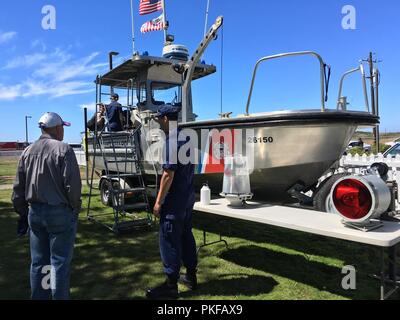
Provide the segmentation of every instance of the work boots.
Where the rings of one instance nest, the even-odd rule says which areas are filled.
[[[178,288],[176,280],[175,282],[169,279],[167,279],[164,283],[156,287],[147,290],[146,293],[146,297],[149,299],[177,299],[178,297]]]
[[[187,272],[185,275],[181,275],[179,281],[188,288],[192,290],[195,290],[197,287],[197,276],[196,274],[197,270],[187,270]]]

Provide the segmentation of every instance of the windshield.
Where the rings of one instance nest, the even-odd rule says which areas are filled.
[[[146,83],[140,83],[137,92],[137,98],[139,103],[144,104],[146,100]]]
[[[153,82],[151,88],[153,104],[158,105],[164,104],[168,103],[177,106],[181,106],[182,98],[182,93],[181,86],[173,84]]]
[[[389,151],[386,156],[391,155],[389,156],[395,157],[400,154],[400,144],[398,144]]]

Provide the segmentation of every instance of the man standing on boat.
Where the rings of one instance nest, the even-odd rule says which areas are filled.
[[[108,123],[108,127],[109,131],[113,132],[122,131],[123,129],[121,118],[122,112],[122,107],[120,103],[118,102],[119,98],[119,94],[114,93],[112,94],[111,95],[111,102],[110,104],[106,106],[106,114]]]
[[[72,258],[77,226],[78,215],[81,208],[81,181],[79,169],[75,154],[71,146],[62,142],[64,135],[64,126],[70,126],[59,115],[53,112],[47,112],[39,119],[39,126],[42,130],[42,135],[37,141],[25,149],[20,158],[13,190],[12,200],[15,210],[20,216],[20,220],[29,221],[30,233],[31,268],[30,272],[31,294],[32,299],[52,299],[62,300],[69,299],[70,289],[70,266]],[[46,279],[50,279],[50,285]],[[22,230],[18,230],[21,235]]]
[[[178,141],[179,130],[173,130],[172,125],[174,121],[176,129],[179,109],[169,104],[160,107],[156,116],[157,121],[162,129],[167,135],[165,146],[165,162],[163,166],[163,173],[160,184],[160,189],[153,210],[154,215],[160,218],[159,244],[161,257],[164,267],[164,272],[167,277],[166,281],[159,286],[147,290],[146,295],[148,299],[173,299],[178,297],[178,280],[191,289],[197,288],[197,279],[196,275],[197,261],[196,246],[194,237],[192,231],[192,213],[195,200],[194,183],[194,163],[182,164],[178,156],[179,150],[188,141]],[[186,275],[180,278],[180,274],[181,260],[187,271]]]

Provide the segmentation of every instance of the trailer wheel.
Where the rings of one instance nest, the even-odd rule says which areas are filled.
[[[111,188],[111,184],[109,180],[103,179],[100,185],[100,196],[102,204],[106,206],[112,206],[112,200],[110,194]]]
[[[332,175],[332,176],[326,179],[319,185],[314,194],[313,201],[313,206],[317,211],[328,212],[333,212],[331,208],[329,206],[330,198],[329,200],[331,190],[336,181],[345,176],[351,175],[348,173],[340,173],[338,174]]]

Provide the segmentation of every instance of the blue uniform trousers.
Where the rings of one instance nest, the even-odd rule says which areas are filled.
[[[173,281],[179,280],[181,263],[189,270],[196,270],[197,264],[196,243],[192,231],[192,220],[193,202],[182,212],[178,212],[174,213],[161,211],[160,222],[159,242],[161,258],[164,266],[164,271],[168,278]]]

